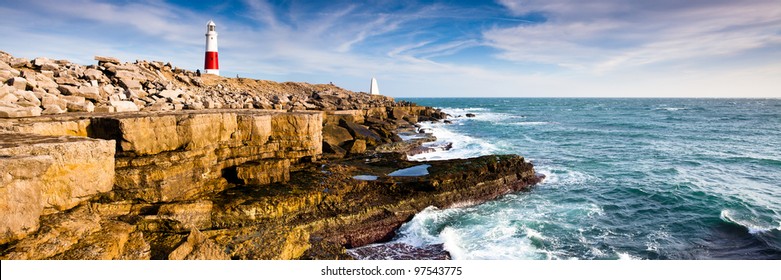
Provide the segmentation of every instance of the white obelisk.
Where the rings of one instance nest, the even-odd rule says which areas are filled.
[[[379,95],[379,91],[377,83],[377,80],[373,77],[371,80],[371,82],[369,94],[374,95]]]
[[[219,36],[215,30],[216,26],[214,22],[210,20],[207,24],[206,43],[206,48],[204,69],[206,74],[210,74],[219,75],[218,50],[217,36]]]

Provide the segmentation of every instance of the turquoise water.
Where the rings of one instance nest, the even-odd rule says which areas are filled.
[[[415,156],[415,160],[456,158],[498,153],[514,153],[524,155],[546,179],[530,192],[511,194],[492,202],[446,209],[428,208],[402,227],[395,241],[418,246],[442,243],[455,259],[781,259],[781,100],[699,99],[515,99],[411,98],[405,100],[442,109],[455,117],[452,124],[424,123],[439,139],[437,145],[452,142],[454,149]],[[477,114],[474,118],[463,117],[467,113]]]

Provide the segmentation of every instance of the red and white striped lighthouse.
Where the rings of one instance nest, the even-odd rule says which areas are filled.
[[[216,26],[214,22],[210,20],[207,24],[206,43],[205,61],[204,68],[206,74],[210,74],[219,75],[218,50],[217,36],[219,36],[215,30]]]

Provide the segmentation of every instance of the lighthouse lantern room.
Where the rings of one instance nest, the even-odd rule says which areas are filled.
[[[215,30],[216,24],[211,20],[207,23],[206,44],[205,61],[204,68],[206,74],[210,74],[219,75],[218,50],[217,36],[219,36]]]

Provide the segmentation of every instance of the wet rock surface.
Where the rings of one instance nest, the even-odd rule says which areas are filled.
[[[429,245],[421,248],[403,243],[384,243],[380,244],[372,245],[351,250],[348,254],[358,259],[367,260],[450,260],[451,258],[450,254],[445,250],[442,244]]]

